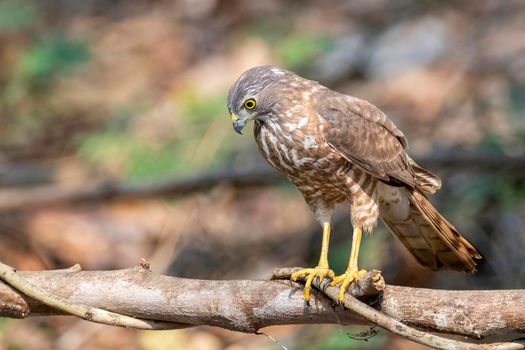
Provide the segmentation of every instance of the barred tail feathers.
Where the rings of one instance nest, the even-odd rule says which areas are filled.
[[[378,196],[381,219],[389,229],[408,249],[421,265],[433,270],[451,269],[459,271],[472,272],[476,271],[476,259],[481,259],[481,255],[477,251],[469,242],[458,233],[454,226],[447,221],[432,205],[424,195],[417,189],[413,190],[402,187],[394,187],[380,182],[378,189]]]

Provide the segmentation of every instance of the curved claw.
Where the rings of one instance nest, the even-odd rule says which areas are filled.
[[[344,305],[345,294],[347,289],[350,284],[358,279],[368,272],[365,270],[352,270],[346,272],[343,274],[334,278],[330,285],[335,286],[341,283],[339,295],[339,302]]]
[[[293,281],[297,281],[300,278],[306,277],[306,280],[304,290],[304,298],[306,302],[309,302],[311,293],[311,287],[312,283],[317,276],[319,279],[319,283],[322,283],[325,277],[333,279],[336,277],[333,271],[327,267],[323,267],[317,266],[317,267],[300,270],[292,274],[291,278]]]

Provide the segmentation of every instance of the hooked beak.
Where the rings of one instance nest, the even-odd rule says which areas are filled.
[[[239,118],[238,116],[232,113],[231,116],[232,121],[233,125],[233,128],[237,133],[242,135],[242,130],[244,127],[246,123],[246,120],[244,119]]]

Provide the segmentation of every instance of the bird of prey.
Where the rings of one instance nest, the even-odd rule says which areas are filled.
[[[260,66],[248,70],[240,76],[229,91],[228,106],[235,132],[240,133],[248,121],[254,120],[254,135],[261,154],[271,165],[286,176],[298,189],[322,226],[322,246],[317,267],[300,270],[292,275],[293,281],[305,276],[304,298],[307,302],[310,298],[312,281],[316,278],[332,278],[331,285],[340,285],[339,301],[343,302],[347,286],[367,272],[358,268],[358,256],[362,233],[371,233],[379,217],[394,235],[404,244],[420,264],[433,270],[448,269],[474,273],[479,253],[432,205],[426,197],[441,188],[441,181],[436,175],[418,165],[406,154],[407,138],[382,111],[367,101],[331,90],[314,81],[305,79],[287,70],[270,66]],[[348,266],[344,274],[336,277],[328,263],[330,225],[335,203],[348,202],[353,229],[352,243]]]

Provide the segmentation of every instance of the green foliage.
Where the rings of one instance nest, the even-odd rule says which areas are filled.
[[[461,195],[455,200],[449,202],[447,210],[442,213],[450,217],[457,216],[456,220],[459,221],[463,218],[474,218],[484,213],[487,207],[498,207],[503,209],[516,208],[523,204],[525,200],[525,191],[524,180],[521,178],[517,178],[510,174],[496,173],[492,174],[484,174],[471,178],[469,184],[461,191]]]
[[[180,175],[189,173],[193,170],[187,163],[180,152],[176,152],[177,148],[164,145],[158,149],[154,149],[147,147],[141,147],[136,149],[133,155],[133,163],[128,172],[128,178],[131,180],[138,180],[156,178],[166,178],[173,174]]]
[[[20,346],[15,344],[12,344],[8,346],[7,350],[27,350],[25,349],[24,348]]]
[[[56,78],[69,74],[80,65],[90,60],[87,43],[60,35],[51,35],[43,29],[38,26],[39,8],[36,3],[11,0],[0,0],[0,34],[15,41],[19,34],[13,35],[18,30],[25,29],[24,33],[32,33],[26,41],[16,41],[20,44],[9,54],[17,60],[7,59],[3,61],[4,65],[0,78],[3,84],[0,84],[0,108],[7,117],[3,121],[3,143],[25,144],[29,143],[33,136],[54,124],[58,118],[65,114],[57,111],[58,107],[49,99],[52,85]]]
[[[86,44],[82,42],[62,37],[46,37],[36,42],[24,53],[19,62],[17,69],[18,74],[22,79],[30,81],[37,84],[44,84],[60,74],[66,74],[71,72],[77,66],[88,61],[89,57],[88,49]]]
[[[80,155],[84,155],[87,157],[102,163],[110,162],[114,162],[118,160],[120,156],[120,153],[129,152],[135,148],[135,142],[122,132],[108,130],[103,132],[92,134],[82,140],[79,149]]]
[[[32,24],[35,20],[37,16],[37,10],[33,4],[10,0],[0,0],[0,34],[9,34]]]
[[[525,199],[525,187],[522,179],[514,179],[503,176],[494,176],[492,183],[493,195],[503,207],[514,208],[521,204]]]
[[[525,140],[525,88],[519,85],[514,84],[511,85],[510,94],[511,106],[514,112],[509,115],[513,118],[512,122],[514,126],[515,133],[522,144]]]
[[[317,34],[300,33],[302,34],[294,34],[287,37],[277,43],[276,52],[278,56],[286,67],[299,73],[305,72],[311,65],[315,58],[331,50],[334,46],[334,42],[331,38]]]
[[[511,106],[514,110],[514,111],[523,116],[525,112],[525,88],[524,88],[520,85],[515,84],[511,84],[510,89],[510,98]],[[523,117],[521,120],[523,121]]]
[[[359,268],[361,269],[380,268],[385,263],[384,259],[385,255],[384,253],[387,249],[389,242],[385,239],[385,235],[390,234],[382,230],[377,227],[372,235],[363,234],[359,258]],[[348,238],[346,242],[331,247],[329,258],[330,266],[337,274],[341,274],[346,270],[350,252],[352,235],[350,222],[348,225],[348,232],[344,235]]]
[[[505,140],[499,135],[489,132],[487,132],[483,137],[479,145],[480,150],[482,150],[488,153],[492,153],[501,154],[504,152],[505,148],[505,143],[504,145]]]
[[[336,45],[332,37],[318,33],[303,31],[296,32],[291,30],[288,19],[279,19],[271,21],[257,22],[251,29],[247,31],[247,37],[243,40],[249,40],[253,37],[258,37],[270,43],[274,48],[274,52],[285,67],[297,73],[302,74],[306,73],[311,67],[316,58],[332,50]]]
[[[95,163],[100,166],[121,172],[123,176],[131,180],[139,180],[164,177],[174,174],[180,174],[186,172],[185,163],[181,158],[181,154],[176,152],[176,148],[169,144],[164,144],[154,147],[135,137],[131,134],[122,130],[107,130],[102,132],[91,134],[81,141],[78,151],[80,156],[85,158]]]
[[[9,322],[9,319],[7,318],[0,317],[0,337],[2,337],[4,333],[5,329]]]
[[[525,187],[522,179],[514,177],[509,174],[496,172],[489,174],[483,174],[472,178],[464,194],[454,206],[460,211],[465,214],[469,213],[473,216],[480,212],[489,202],[493,205],[497,205],[509,208],[515,208],[525,201]],[[522,117],[525,113],[525,89],[518,85],[514,84],[510,84],[510,110],[506,117],[511,119],[513,127],[513,135],[510,137],[494,133],[488,131],[479,143],[479,148],[482,152],[500,155],[506,155],[508,150],[521,149],[525,138],[525,118]]]
[[[157,179],[183,175],[194,172],[204,168],[209,169],[215,166],[223,166],[233,149],[233,144],[230,140],[231,129],[225,105],[225,96],[201,96],[193,90],[187,90],[176,97],[177,105],[180,109],[180,113],[172,117],[180,119],[177,123],[184,130],[173,130],[173,134],[167,134],[154,140],[141,138],[133,132],[133,126],[139,117],[121,117],[122,122],[113,125],[102,131],[90,134],[80,141],[78,148],[79,155],[99,166],[130,180],[144,180]],[[135,109],[133,115],[140,115]]]
[[[340,244],[334,245],[331,247],[329,257],[330,268],[334,270],[337,275],[342,274],[346,269],[348,262],[350,252],[351,242],[351,231],[348,234],[348,242]]]
[[[190,162],[194,167],[199,168],[203,166],[207,168],[214,166],[224,166],[233,151],[241,144],[248,141],[248,138],[238,138],[233,132],[226,105],[227,98],[226,94],[220,94],[211,96],[200,94],[193,90],[189,89],[184,91],[178,95],[176,99],[181,111],[180,117],[183,121],[185,129],[184,136],[184,144],[176,151],[181,153],[185,152],[186,158],[190,158]]]
[[[0,91],[0,106],[8,110],[12,109],[17,111],[16,125],[7,127],[16,130],[23,130],[27,126],[34,127],[43,125],[43,120],[48,116],[56,116],[55,111],[45,109],[50,105],[46,104],[49,92],[49,88],[56,78],[70,73],[82,63],[86,63],[89,59],[88,47],[85,43],[63,37],[45,37],[36,41],[22,52],[4,89]]]
[[[183,113],[182,114],[185,119],[189,119],[197,127],[201,127],[209,124],[209,122],[219,115],[223,115],[229,118],[226,106],[227,95],[223,94],[215,96],[202,96],[192,90],[185,90],[177,97],[177,101],[181,108]]]

